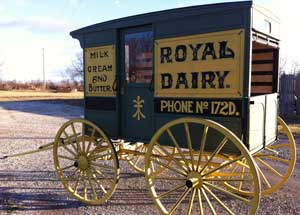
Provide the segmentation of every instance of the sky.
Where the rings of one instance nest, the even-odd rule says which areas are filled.
[[[79,43],[69,35],[70,31],[93,24],[118,18],[150,12],[181,7],[221,2],[230,2],[225,0],[114,0],[34,0],[0,0],[0,62],[3,62],[2,70],[0,74],[0,79],[22,81],[39,80],[43,80],[43,48],[44,53],[46,80],[58,81],[62,79],[63,72],[81,50]],[[294,0],[258,0],[254,2],[269,9],[277,15],[281,21],[281,56],[288,59],[288,65],[295,61],[300,62],[300,45],[298,38],[300,34],[299,22],[300,18],[299,11],[300,1]]]

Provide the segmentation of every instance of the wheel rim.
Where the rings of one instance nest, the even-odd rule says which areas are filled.
[[[290,130],[284,121],[278,116],[278,126],[280,131],[279,140],[253,155],[253,157],[256,162],[259,175],[261,182],[261,192],[263,196],[268,195],[278,190],[288,179],[291,175],[293,171],[296,161],[296,148],[294,139],[292,134]],[[227,184],[231,189],[244,195],[252,195],[252,194],[231,185]],[[248,169],[244,167],[237,167],[236,165],[234,172],[241,171],[241,177],[245,177],[243,173]],[[246,163],[244,159],[242,162]]]
[[[94,124],[86,120],[80,119],[75,119],[67,122],[60,128],[56,135],[53,150],[55,168],[59,178],[68,192],[77,199],[82,202],[95,205],[102,204],[110,198],[114,191],[118,182],[119,176],[119,165],[116,153],[113,145],[103,131]]]
[[[222,214],[226,213],[233,214],[255,214],[259,204],[260,194],[260,183],[255,165],[251,156],[240,140],[234,134],[224,127],[212,121],[194,118],[182,118],[170,122],[165,125],[156,132],[151,141],[145,158],[146,176],[146,182],[155,203],[162,214],[171,214],[175,212],[181,214],[190,214],[195,212],[201,214]],[[254,194],[252,196],[246,197],[232,192],[223,186],[224,181],[230,180],[239,182],[242,179],[238,177],[233,178],[227,168],[237,162],[242,158],[246,159],[250,168],[249,175],[252,179],[247,182],[248,189]],[[155,158],[151,152],[154,146],[161,148],[160,141],[167,135],[170,143],[179,151],[173,155],[164,151],[166,155],[160,159],[163,160],[168,157],[167,161],[158,163],[157,164],[165,167],[165,170],[160,174],[155,174],[151,171],[150,164]],[[206,145],[210,135],[217,132],[223,137],[216,149],[211,152],[206,152]],[[229,142],[240,152],[240,156],[230,160],[228,156],[223,154],[222,151]],[[173,129],[177,131],[181,127],[184,133],[186,141],[184,145],[181,138],[180,146],[186,147],[179,147],[179,142],[176,133]],[[203,128],[200,137],[197,141],[191,127],[193,126],[193,131],[197,126]],[[194,145],[194,141],[199,142],[200,139],[202,144]],[[237,204],[236,211],[232,204]],[[165,163],[169,160],[172,160],[167,164]]]
[[[144,173],[145,172],[144,159],[144,154],[146,153],[147,149],[147,145],[143,143],[141,143],[136,146],[135,150],[137,153],[137,155],[133,154],[129,154],[126,160],[127,160],[130,166],[138,172],[140,173]]]

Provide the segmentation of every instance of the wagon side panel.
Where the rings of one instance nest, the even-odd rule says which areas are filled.
[[[86,33],[82,39],[83,43],[84,51],[84,88],[85,106],[84,110],[85,118],[93,122],[100,127],[101,127],[107,132],[109,136],[117,136],[119,128],[117,92],[116,90],[117,82],[116,76],[117,72],[117,58],[118,50],[116,46],[117,37],[115,29],[110,29],[99,31]]]

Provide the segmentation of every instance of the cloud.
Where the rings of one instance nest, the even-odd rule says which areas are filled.
[[[34,33],[54,33],[63,32],[72,28],[74,26],[70,24],[61,20],[57,20],[49,17],[32,17],[34,18],[22,19],[18,19],[6,21],[0,21],[0,29],[3,28],[8,28],[17,29],[22,28]]]
[[[116,7],[120,7],[121,5],[121,4],[120,0],[115,0],[114,3],[116,6]]]
[[[68,0],[69,5],[72,7],[77,8],[80,4],[80,0]]]
[[[14,3],[16,6],[23,7],[27,5],[28,0],[14,0]]]
[[[4,5],[0,3],[0,13],[5,11],[5,6]]]

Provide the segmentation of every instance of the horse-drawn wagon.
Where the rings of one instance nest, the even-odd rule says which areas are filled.
[[[292,173],[295,163],[295,143],[292,135],[286,124],[278,116],[278,97],[279,23],[277,18],[268,11],[254,5],[250,1],[197,6],[156,12],[119,19],[93,25],[71,32],[71,36],[78,39],[84,51],[85,119],[76,119],[68,121],[59,129],[53,143],[43,146],[39,150],[53,149],[55,167],[59,178],[67,190],[77,199],[88,204],[101,204],[109,200],[117,185],[119,178],[119,160],[125,160],[137,171],[145,174],[146,183],[152,197],[160,212],[164,214],[182,213],[219,214],[255,214],[259,204],[260,196],[270,194],[279,188]]]

